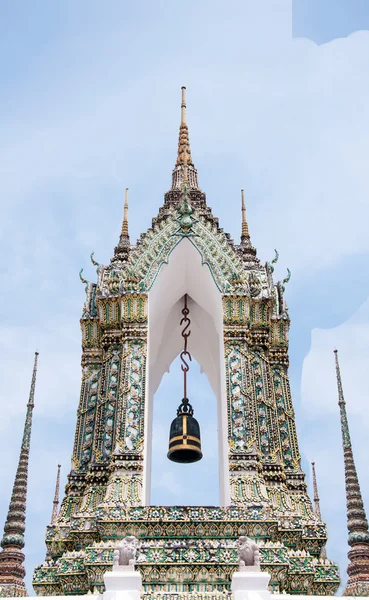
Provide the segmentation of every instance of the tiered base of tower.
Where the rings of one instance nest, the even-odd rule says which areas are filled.
[[[137,568],[142,574],[145,599],[191,593],[203,599],[230,592],[232,575],[238,568],[236,541],[240,535],[251,536],[259,542],[262,568],[271,574],[270,589],[276,592],[315,595],[334,595],[340,582],[337,565],[329,561],[319,559],[320,550],[326,539],[324,526],[307,527],[298,517],[284,527],[273,514],[272,510],[256,505],[252,508],[228,507],[137,507],[129,509],[116,508],[105,513],[101,510],[96,523],[92,523],[86,519],[72,519],[71,527],[51,526],[47,534],[48,559],[35,571],[33,585],[37,595],[73,595],[104,591],[103,577],[104,572],[111,569],[113,561],[113,551],[118,539],[134,534],[140,541],[137,563]]]

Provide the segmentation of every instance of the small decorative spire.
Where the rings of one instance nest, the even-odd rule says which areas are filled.
[[[189,133],[186,118],[186,87],[182,86],[181,90],[182,94],[181,107],[181,120],[179,132],[178,149],[176,164],[172,176],[172,189],[178,189],[183,191],[183,184],[186,183],[190,189],[199,190],[197,175],[197,171],[194,166],[191,155],[190,143],[189,138]]]
[[[242,206],[241,211],[242,209],[242,230],[241,239],[246,237],[250,239],[249,233],[248,226],[246,218],[246,210],[244,196],[244,189],[241,189],[241,198]]]
[[[241,249],[244,261],[246,267],[249,266],[254,266],[258,260],[256,257],[256,249],[252,246],[246,217],[246,211],[244,193],[244,189],[241,189],[241,207],[242,219],[241,242],[240,249]]]
[[[124,213],[121,232],[119,242],[114,251],[114,257],[112,258],[112,262],[125,262],[127,261],[130,248],[130,240],[128,226],[128,193],[129,191],[127,187],[125,191]]]
[[[25,557],[23,553],[26,512],[26,506],[30,441],[37,369],[38,352],[36,352],[35,357],[29,397],[23,434],[20,455],[7,517],[4,528],[4,534],[1,542],[2,550],[0,554],[0,596],[14,597],[19,596],[28,596],[24,581],[25,569],[23,564]]]
[[[59,508],[59,498],[60,476],[60,470],[61,466],[62,465],[58,464],[57,476],[56,481],[55,491],[53,503],[52,515],[51,519],[51,523],[55,522],[58,516]]]
[[[348,552],[349,563],[347,571],[349,577],[345,591],[343,595],[360,596],[369,596],[369,538],[368,525],[353,455],[345,402],[344,397],[337,350],[334,350],[338,393],[338,402],[340,409],[341,430],[344,456],[346,498],[347,512],[348,542],[352,549]]]
[[[315,513],[319,520],[322,521],[322,518],[320,508],[320,502],[318,492],[316,477],[315,466],[315,462],[311,462],[312,468],[313,483],[314,497],[314,503]],[[320,558],[325,559],[327,558],[327,555],[325,545],[321,548]]]
[[[122,227],[122,236],[124,236],[129,239],[128,224],[128,188],[126,188],[125,193],[124,214],[123,222]]]

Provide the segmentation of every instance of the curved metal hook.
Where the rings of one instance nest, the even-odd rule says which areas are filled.
[[[190,353],[186,350],[183,350],[180,354],[181,361],[184,363],[181,366],[182,371],[187,372],[189,371],[189,365],[186,361],[184,357],[184,356],[188,356],[190,362],[191,360],[192,362],[192,357]]]
[[[184,337],[188,337],[191,333],[191,331],[187,331],[191,324],[191,323],[190,319],[186,316],[181,319],[180,324],[181,326],[183,323],[187,323],[186,324],[182,331],[182,336]]]

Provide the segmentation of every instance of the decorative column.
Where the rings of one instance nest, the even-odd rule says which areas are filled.
[[[19,460],[7,517],[4,528],[4,534],[1,541],[2,551],[0,555],[0,596],[15,597],[28,596],[24,581],[26,572],[23,564],[25,557],[23,551],[26,514],[26,507],[29,457],[32,420],[37,369],[38,351],[35,356],[29,399],[27,406],[26,416]]]
[[[147,324],[147,294],[125,293],[121,298],[120,310],[121,318],[121,358],[120,375],[117,370],[116,376],[119,380],[117,410],[114,427],[113,450],[111,457],[110,472],[104,503],[105,507],[117,501],[124,507],[139,506],[144,505],[144,442],[146,399]]]
[[[351,548],[348,553],[349,563],[347,571],[348,575],[348,581],[343,595],[348,596],[369,596],[369,538],[368,525],[353,455],[350,435],[339,365],[338,356],[338,351],[334,350],[335,356],[336,372],[340,413],[342,437],[344,456],[347,515],[348,537],[348,542]]]
[[[269,500],[264,481],[261,475],[260,454],[258,447],[258,436],[256,406],[255,398],[250,383],[250,370],[247,341],[248,337],[248,326],[250,307],[250,299],[246,296],[232,296],[228,295],[223,297],[223,310],[227,401],[229,464],[230,496],[231,504],[236,505],[251,502],[267,503]]]

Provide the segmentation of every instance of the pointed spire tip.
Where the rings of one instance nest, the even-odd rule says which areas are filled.
[[[186,125],[186,87],[184,86],[183,85],[181,89],[182,91],[181,111],[181,125]]]
[[[129,188],[127,187],[126,186],[125,191],[124,213],[122,228],[122,235],[127,238],[128,238],[129,234],[128,225],[128,204]]]
[[[248,226],[246,218],[246,211],[244,195],[244,189],[241,189],[241,204],[242,218],[242,222],[241,239],[243,238],[247,238],[249,237],[249,233]]]

